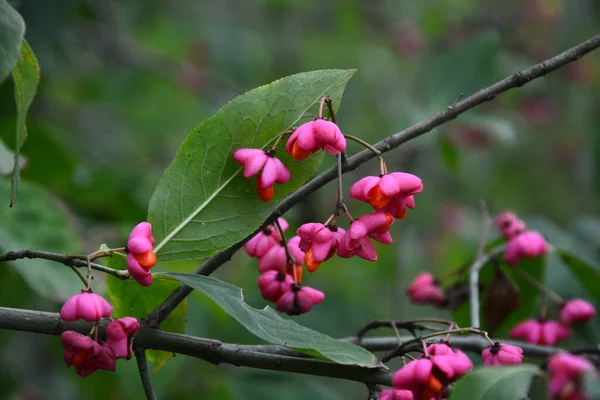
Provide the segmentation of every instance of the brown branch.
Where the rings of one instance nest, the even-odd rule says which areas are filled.
[[[70,267],[83,268],[88,268],[88,263],[84,258],[86,256],[54,253],[50,252],[32,249],[23,249],[25,250],[14,251],[10,251],[6,253],[0,254],[0,262],[16,261],[17,260],[26,258],[31,259],[38,258],[58,262]],[[124,270],[118,270],[110,268],[100,264],[89,262],[92,269],[109,274],[119,279],[123,280],[130,279],[129,273]]]
[[[463,113],[479,105],[492,100],[498,95],[511,89],[520,87],[530,82],[579,59],[586,54],[600,47],[600,34],[584,42],[540,63],[515,73],[508,77],[463,99],[452,104],[432,117],[392,135],[376,143],[373,147],[383,153],[387,152],[410,140],[422,135],[447,122],[456,118]],[[232,257],[234,253],[256,234],[272,223],[308,195],[314,192],[337,177],[337,166],[333,166],[326,171],[313,178],[298,190],[286,197],[256,231],[241,241],[209,258],[197,269],[196,273],[202,275],[209,275]],[[175,291],[152,313],[148,316],[147,321],[158,325],[162,321],[191,293],[192,289],[184,285]],[[376,156],[372,151],[366,149],[347,159],[343,166],[343,172],[347,172],[355,169],[365,162]]]

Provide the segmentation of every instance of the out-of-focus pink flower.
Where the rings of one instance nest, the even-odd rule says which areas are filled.
[[[427,347],[428,352],[431,356],[432,361],[441,368],[446,371],[449,369],[453,372],[448,375],[448,379],[457,380],[473,368],[473,365],[470,359],[465,353],[460,350],[455,350],[444,344],[435,344]]]
[[[397,218],[401,219],[405,217],[407,207],[414,208],[414,195],[422,191],[423,187],[421,179],[414,175],[406,173],[396,172],[380,176],[368,176],[361,179],[354,184],[350,190],[350,195],[355,199],[369,203],[376,211],[390,214]]]
[[[566,302],[562,307],[560,313],[560,319],[562,324],[567,325],[571,324],[575,322],[586,322],[592,319],[596,314],[594,306],[590,303],[582,299],[574,299]]]
[[[510,337],[514,339],[521,339],[533,344],[554,346],[559,341],[568,339],[571,333],[570,329],[553,320],[547,321],[539,321],[530,319],[523,322],[513,328],[510,333]]]
[[[244,245],[245,249],[250,257],[260,258],[264,256],[269,249],[280,242],[282,238],[277,228],[274,224],[271,224],[262,231],[257,234]],[[282,218],[277,218],[283,232],[287,230],[289,226],[286,220]]]
[[[379,399],[382,400],[414,400],[414,397],[412,392],[408,390],[382,390],[380,393]]]
[[[259,260],[259,271],[263,273],[270,270],[273,270],[285,272],[287,267],[287,256],[285,248],[280,242],[278,245],[274,246],[266,252],[266,254]],[[300,237],[295,236],[287,241],[287,248],[296,266],[301,266],[305,255],[299,247]]]
[[[124,317],[111,322],[107,327],[107,343],[116,358],[130,359],[132,356],[132,338],[138,330],[140,326],[138,320],[132,317]]]
[[[335,254],[339,244],[346,232],[342,229],[335,226],[326,226],[320,223],[308,223],[303,225],[296,231],[300,238],[299,247],[305,254],[304,261],[309,272],[314,272],[319,266],[319,264],[329,259]]]
[[[111,371],[115,371],[115,357],[111,350],[106,344],[102,346],[89,337],[74,331],[66,331],[61,334],[61,341],[65,350],[64,355],[64,360],[68,367],[74,366],[77,374],[83,377],[87,376],[99,369]]]
[[[523,258],[536,258],[548,253],[548,245],[546,241],[538,232],[532,231],[526,231],[510,238],[505,253],[505,261],[510,265],[515,265]]]
[[[420,273],[407,288],[407,294],[413,302],[420,303],[443,304],[446,300],[444,292],[432,275],[428,273]]]
[[[524,232],[526,227],[525,223],[520,219],[517,216],[514,212],[510,211],[505,211],[496,217],[496,223],[502,234],[505,238],[510,239]]]
[[[270,270],[261,274],[258,280],[258,284],[262,297],[268,301],[277,302],[283,294],[291,291],[291,288],[294,283],[293,278],[288,274],[280,271]]]
[[[153,250],[154,239],[151,230],[151,224],[147,222],[143,222],[136,225],[129,236],[126,249],[128,253],[127,260],[127,269],[130,274],[136,281],[142,285],[147,286],[152,283],[152,277],[150,270],[156,263],[156,256]]]
[[[549,361],[548,366],[550,374],[550,383],[549,387],[551,396],[556,399],[575,400],[585,400],[581,388],[581,377],[583,373],[595,370],[593,364],[585,358],[564,352],[561,352],[552,356]]]
[[[60,313],[61,319],[68,321],[74,321],[79,319],[83,319],[90,322],[95,322],[103,318],[109,318],[112,313],[112,308],[108,302],[103,297],[93,293],[88,292],[84,292],[73,296],[62,306]]]
[[[523,351],[521,347],[505,344],[500,344],[499,342],[495,342],[491,347],[483,350],[482,357],[484,365],[496,366],[505,365],[516,365],[522,363],[523,355]]]
[[[244,167],[243,177],[248,178],[257,175],[257,192],[263,201],[267,201],[271,200],[274,194],[273,184],[276,183],[282,184],[288,182],[291,176],[290,172],[280,160],[274,156],[275,152],[274,150],[265,151],[260,149],[248,148],[243,148],[235,151],[233,157],[238,162]]]
[[[322,302],[325,298],[324,293],[315,289],[305,286],[294,285],[289,292],[282,295],[277,302],[277,308],[280,312],[284,312],[290,315],[297,315],[308,312],[316,305]]]
[[[334,155],[338,154],[346,149],[346,141],[338,126],[334,123],[320,118],[303,124],[294,131],[286,143],[286,150],[294,159],[302,160],[306,158],[311,154],[322,149]]]

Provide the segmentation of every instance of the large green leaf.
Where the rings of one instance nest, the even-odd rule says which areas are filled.
[[[327,359],[342,364],[350,364],[371,367],[378,366],[374,355],[366,350],[350,343],[337,340],[321,333],[312,330],[283,317],[268,306],[261,310],[252,307],[243,301],[242,290],[237,286],[209,277],[192,274],[176,273],[156,273],[173,278],[205,294],[252,333],[267,342],[292,348],[311,355]]]
[[[29,108],[37,91],[40,78],[40,70],[38,62],[33,52],[25,40],[24,40],[21,47],[21,54],[18,62],[12,72],[14,84],[14,89],[17,112],[17,120],[14,163],[12,185],[11,191],[12,193],[10,202],[11,206],[15,203],[20,179],[20,150],[27,137],[26,119]]]
[[[21,187],[22,200],[18,208],[11,209],[7,207],[10,195],[10,184],[4,180],[0,180],[0,204],[5,206],[0,206],[0,252],[30,248],[43,249],[61,253],[76,253],[80,251],[78,236],[74,230],[69,215],[65,213],[64,208],[42,188],[24,181]],[[64,301],[77,292],[82,288],[82,284],[73,271],[65,265],[42,259],[23,259],[8,263],[14,267],[37,294],[58,301]],[[0,268],[7,265],[3,264]]]
[[[160,276],[154,276],[152,286],[143,286],[132,280],[120,280],[107,274],[108,294],[113,305],[114,315],[118,317],[131,316],[137,318],[145,317],[158,306],[179,286],[177,282]],[[161,329],[171,332],[180,333],[185,333],[187,317],[187,298],[177,306],[161,324]],[[146,350],[147,358],[153,362],[155,374],[165,365],[173,355],[172,353],[158,350]],[[126,269],[125,258],[119,255],[106,259],[106,264],[112,268],[119,269]]]
[[[557,249],[558,254],[571,271],[594,299],[596,303],[600,303],[600,271],[597,266],[596,266],[588,260],[565,250]]]
[[[261,201],[255,191],[255,179],[244,179],[240,173],[242,168],[231,157],[236,149],[244,147],[264,148],[271,145],[278,134],[316,117],[320,98],[324,96],[331,96],[335,107],[339,106],[344,88],[356,70],[324,70],[293,75],[255,89],[236,98],[195,129],[184,142],[174,160],[164,173],[151,199],[148,219],[154,226],[153,232],[157,242],[156,250],[160,260],[174,260],[205,258],[238,242],[257,228],[282,198],[298,188],[315,173],[323,155],[314,155],[300,162],[292,159],[282,148],[285,142],[281,143],[277,155],[291,171],[292,177],[288,183],[275,186],[275,198],[267,204]]]
[[[507,367],[483,367],[477,368],[456,383],[455,388],[450,396],[450,400],[514,400],[526,398],[533,378],[540,371],[536,365],[526,364]]]
[[[20,14],[14,9],[10,5],[6,0],[0,0],[0,82],[4,79],[17,63],[20,52],[21,45],[25,31],[25,24]]]

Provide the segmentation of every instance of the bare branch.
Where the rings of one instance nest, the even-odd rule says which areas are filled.
[[[11,251],[0,255],[0,262],[4,262],[13,261],[26,258],[31,259],[38,258],[58,262],[70,267],[84,268],[88,268],[88,263],[85,258],[85,256],[64,254],[55,253],[32,249],[23,249],[25,250]],[[109,274],[121,280],[130,279],[129,273],[124,270],[116,270],[97,263],[90,263],[91,268],[95,270]]]
[[[376,143],[373,147],[382,153],[387,152],[410,140],[422,135],[443,124],[456,118],[463,113],[479,105],[492,100],[498,95],[508,90],[522,86],[530,82],[579,59],[586,54],[600,47],[600,34],[584,42],[540,63],[516,73],[459,101],[455,102],[432,117],[392,135]],[[297,191],[286,197],[256,231],[241,241],[209,258],[198,269],[196,273],[202,275],[209,275],[226,262],[253,236],[272,223],[308,195],[314,192],[337,177],[337,166],[332,166],[328,170],[313,178]],[[184,299],[191,293],[192,289],[186,286],[181,286],[178,290],[174,291],[155,311],[148,316],[147,321],[157,324],[164,320],[177,306]],[[355,169],[365,162],[376,156],[371,150],[366,149],[347,159],[343,166],[343,172],[347,172]]]
[[[470,316],[471,326],[476,327],[480,327],[480,315],[479,292],[479,272],[488,262],[501,253],[505,251],[506,247],[505,245],[494,248],[489,252],[483,254],[474,260],[469,271],[469,286],[470,308]]]
[[[147,362],[145,354],[145,350],[141,348],[136,348],[134,351],[137,363],[138,368],[147,400],[156,400],[157,398],[154,392],[150,378],[147,366]]]

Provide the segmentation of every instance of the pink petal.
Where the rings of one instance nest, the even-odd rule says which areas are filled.
[[[268,157],[265,163],[260,177],[261,181],[261,186],[263,189],[271,186],[275,183],[277,176],[277,163],[273,157]]]
[[[153,240],[151,232],[151,224],[147,222],[142,222],[138,224],[134,227],[134,228],[130,234],[129,239],[133,238],[134,237],[139,236],[147,238],[152,242],[153,242]]]
[[[393,176],[387,174],[382,177],[379,183],[379,188],[382,193],[387,196],[392,197],[397,195],[400,191],[400,186],[397,181]]]
[[[395,172],[390,174],[397,182],[400,188],[399,195],[406,196],[417,194],[423,190],[422,180],[416,176],[412,174],[400,172]]]
[[[274,160],[276,167],[277,173],[276,177],[275,182],[282,184],[288,182],[291,176],[290,172],[285,166],[282,162],[282,161],[277,158],[273,157],[272,159]]]
[[[298,132],[297,140],[297,144],[299,148],[305,151],[316,151],[320,147],[315,137],[313,125],[314,121],[312,121],[304,124],[297,128],[296,132]]]
[[[127,248],[130,252],[140,254],[145,253],[152,250],[152,244],[146,237],[140,236],[134,236],[128,240],[127,244]]]

